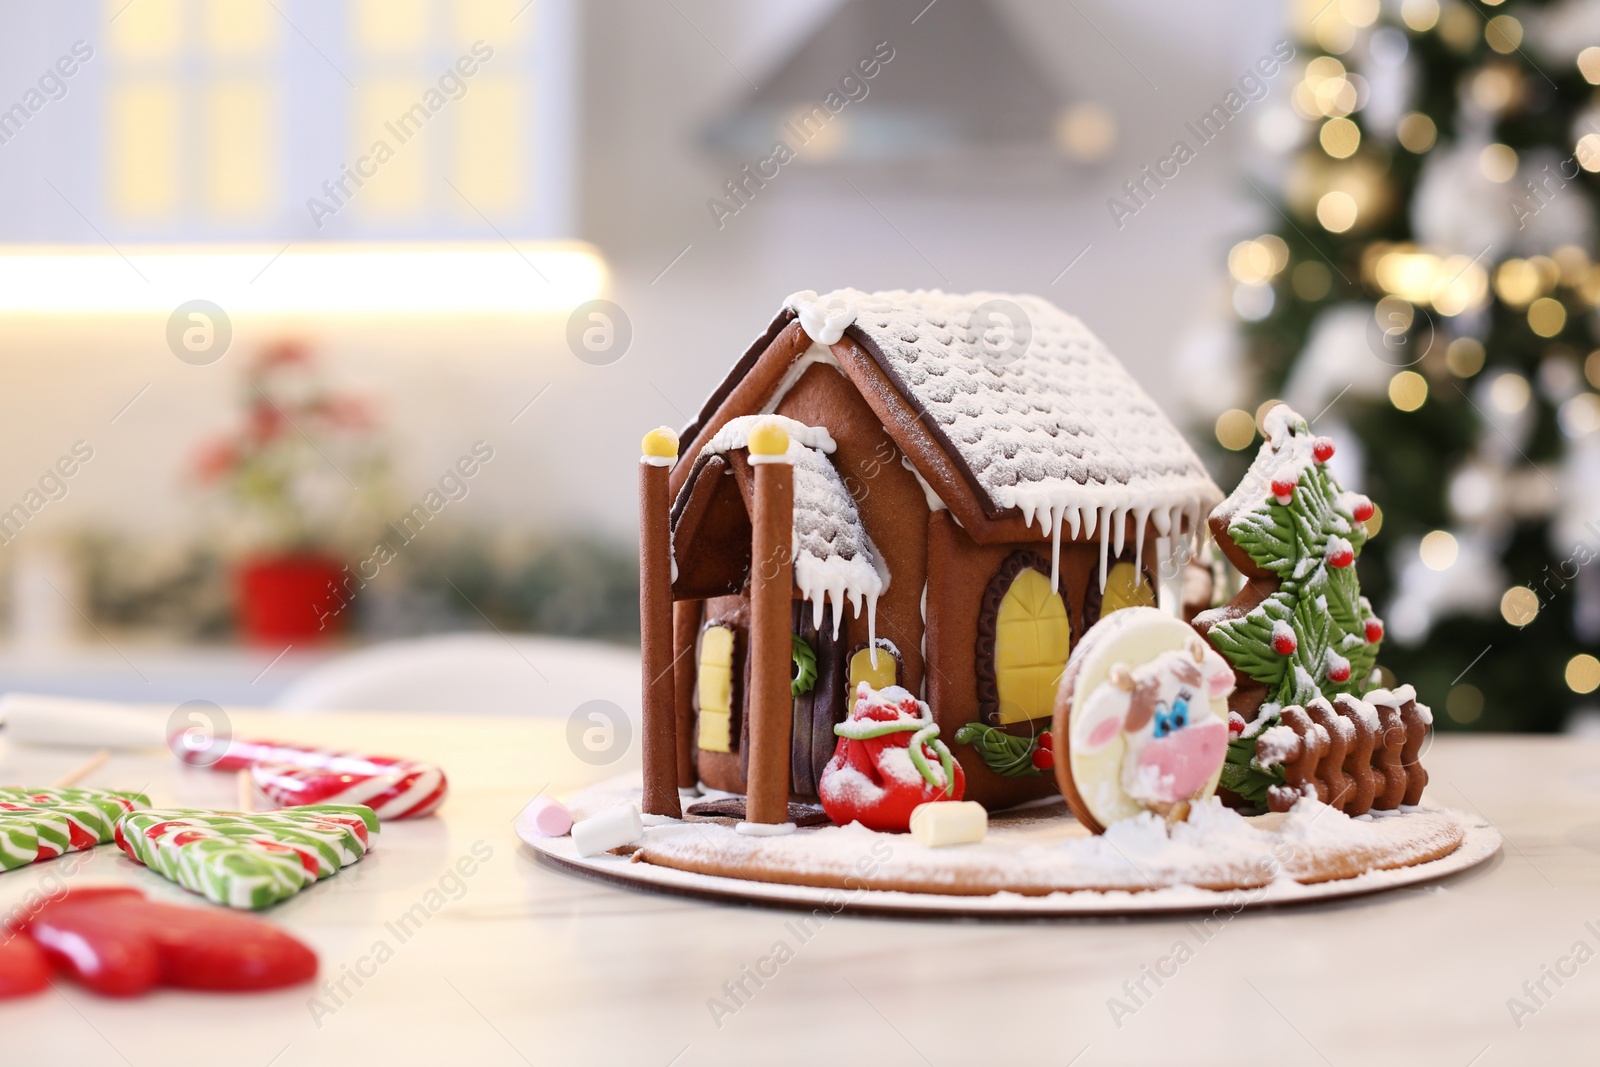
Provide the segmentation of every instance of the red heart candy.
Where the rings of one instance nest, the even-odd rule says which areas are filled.
[[[245,991],[277,988],[310,980],[317,973],[317,957],[308,947],[278,928],[255,918],[226,911],[151,902],[135,890],[90,892],[80,890],[42,908],[29,924],[29,933],[55,965],[92,990],[107,996],[135,996],[161,984],[180,988],[221,991]]]
[[[35,943],[25,936],[17,935],[0,942],[0,999],[25,996],[39,992],[48,985],[51,967],[47,957]]]

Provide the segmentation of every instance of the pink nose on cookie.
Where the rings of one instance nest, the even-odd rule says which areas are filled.
[[[1226,725],[1219,719],[1208,717],[1204,721],[1187,726],[1161,738],[1153,738],[1147,742],[1139,756],[1139,767],[1154,767],[1162,787],[1158,801],[1171,803],[1191,796],[1205,785],[1220,766],[1224,758],[1228,736]]]

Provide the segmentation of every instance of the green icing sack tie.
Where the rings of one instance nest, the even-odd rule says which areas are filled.
[[[953,756],[947,745],[938,739],[939,727],[927,719],[886,721],[865,719],[848,719],[834,726],[834,734],[854,740],[874,739],[901,732],[914,732],[908,746],[908,755],[913,765],[928,785],[949,791],[954,780]],[[938,781],[921,749],[925,744],[937,754],[944,776],[943,782]]]

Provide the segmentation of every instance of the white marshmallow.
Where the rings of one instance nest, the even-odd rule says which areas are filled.
[[[922,804],[913,809],[910,819],[910,831],[914,840],[923,846],[933,848],[981,842],[985,838],[987,829],[987,812],[982,804],[969,801],[941,801]]]
[[[583,857],[591,857],[640,840],[644,832],[639,809],[635,804],[621,806],[574,823],[571,828],[571,835],[578,854]]]

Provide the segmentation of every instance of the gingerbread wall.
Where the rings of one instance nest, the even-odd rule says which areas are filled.
[[[863,522],[890,573],[889,587],[880,597],[877,609],[877,636],[893,641],[902,655],[901,685],[919,694],[923,678],[921,594],[926,573],[928,504],[915,476],[902,465],[901,454],[854,386],[833,367],[821,363],[808,369],[777,406],[776,413],[810,425],[827,427],[838,446],[831,460],[854,500]],[[867,618],[846,612],[844,624],[850,650],[868,643]]]
[[[946,511],[938,511],[928,517],[927,697],[941,733],[967,773],[966,797],[994,810],[1058,792],[1051,776],[1006,778],[991,772],[971,746],[955,744],[954,735],[961,726],[980,719],[978,629],[990,580],[1014,552],[1025,551],[1049,558],[1051,549],[1048,539],[985,545],[976,544]],[[1071,624],[1073,648],[1086,630],[1085,607],[1091,600],[1090,587],[1098,588],[1099,544],[1094,540],[1062,543],[1060,558],[1060,586]],[[1005,726],[1006,731],[1023,737],[1049,728],[1048,719]],[[1154,536],[1149,537],[1143,550],[1146,567],[1156,558]]]

